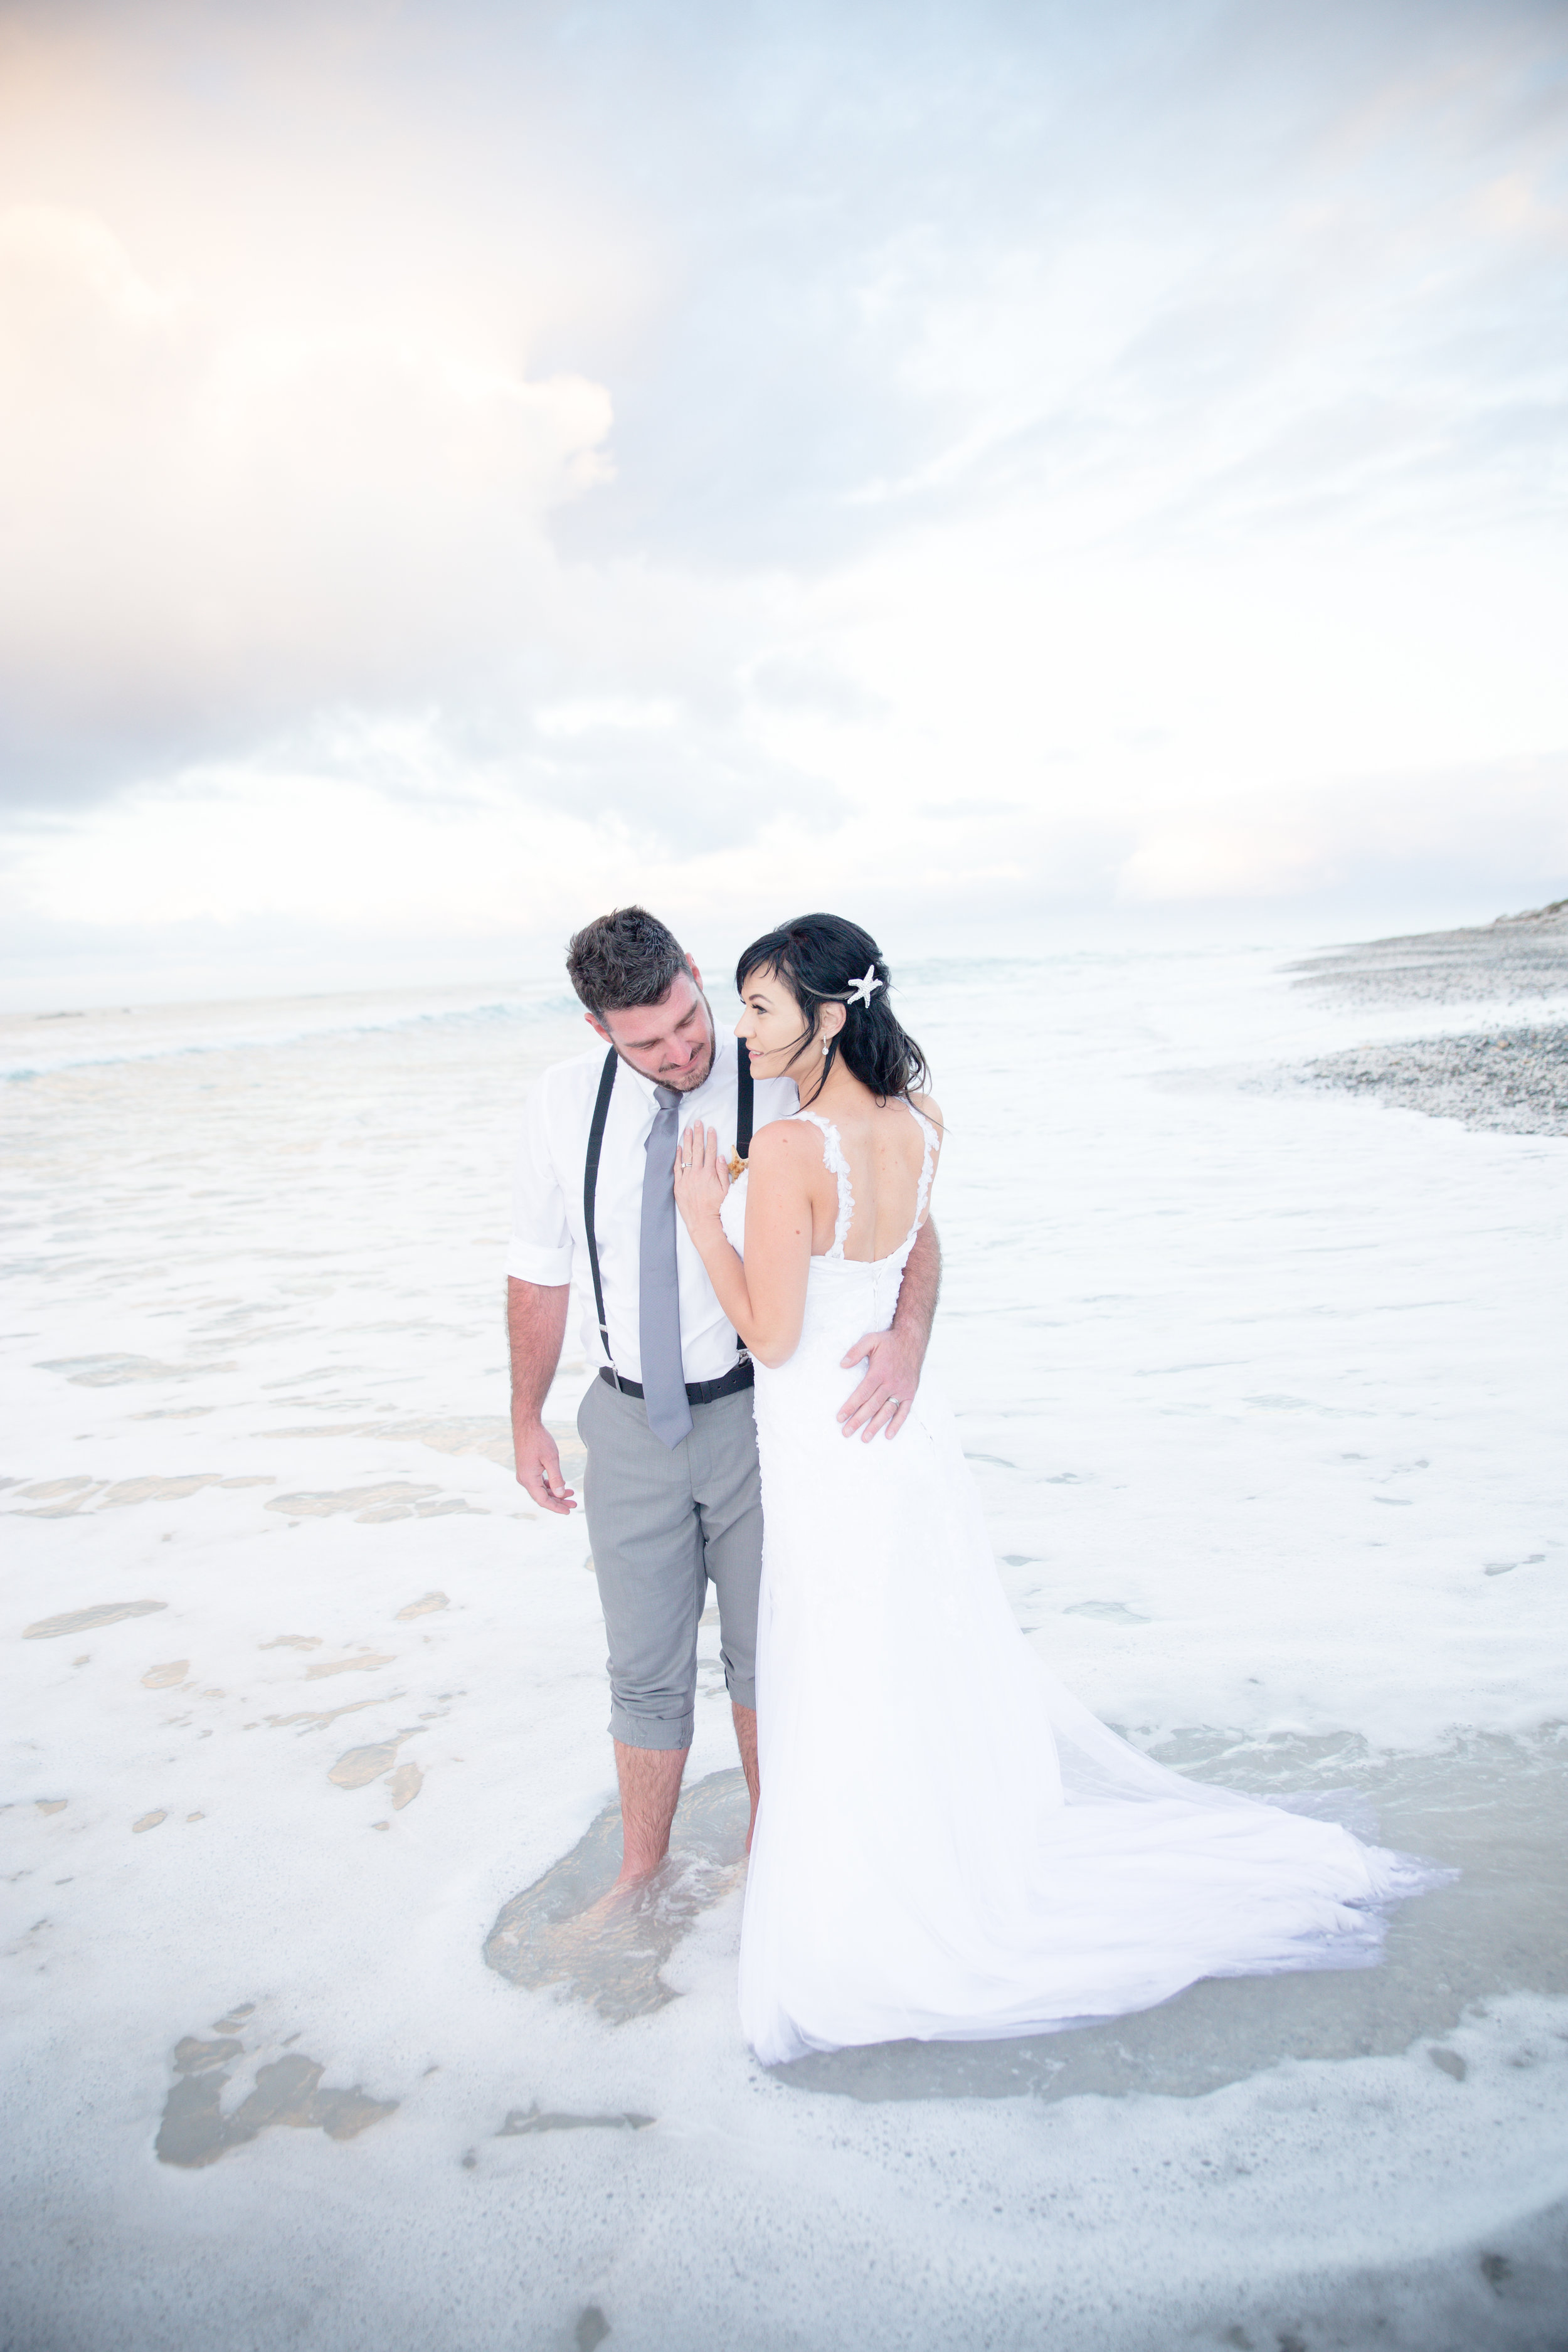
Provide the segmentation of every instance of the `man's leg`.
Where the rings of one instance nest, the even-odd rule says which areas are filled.
[[[700,1519],[706,1570],[714,1586],[721,1618],[721,1648],[742,1765],[751,1799],[751,1830],[754,1829],[760,1791],[755,1693],[755,1658],[763,1533],[761,1489],[752,1391],[747,1391],[697,1410],[688,1446],[691,1453],[693,1486]]]
[[[697,1630],[707,1583],[686,1442],[669,1450],[647,1430],[645,1404],[595,1381],[579,1408],[578,1427],[588,1451],[584,1502],[609,1644],[611,1721],[623,1817],[622,1885],[646,1878],[664,1858],[693,1727]]]
[[[757,1739],[757,1720],[755,1708],[732,1702],[732,1716],[742,1769],[750,1796],[750,1817],[745,1850],[750,1853],[755,1825],[760,1792]]]
[[[656,1870],[668,1853],[670,1830],[679,1794],[687,1751],[635,1748],[618,1739],[614,1742],[623,1827],[623,1858],[617,1885],[641,1880]]]

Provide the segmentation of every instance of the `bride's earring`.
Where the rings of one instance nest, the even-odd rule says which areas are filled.
[[[825,1041],[822,1047],[822,1051],[825,1057],[828,1055],[830,1048],[828,1041]]]

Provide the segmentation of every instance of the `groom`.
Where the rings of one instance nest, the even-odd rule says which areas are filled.
[[[679,1134],[695,1119],[717,1128],[721,1151],[747,1153],[752,1129],[795,1112],[798,1095],[788,1078],[752,1083],[742,1046],[717,1034],[698,970],[660,921],[636,906],[596,919],[571,940],[566,967],[590,1026],[605,1045],[546,1070],[527,1103],[516,1176],[507,1293],[517,1479],[538,1506],[563,1517],[576,1507],[542,1413],[560,1359],[573,1280],[579,1286],[584,1346],[595,1370],[576,1421],[588,1454],[584,1501],[610,1648],[611,1717],[623,1822],[622,1884],[646,1878],[664,1859],[694,1723],[697,1634],[710,1580],[718,1597],[721,1656],[754,1822],[758,1791],[754,1668],[763,1528],[751,1363],[726,1319],[673,1203],[672,1171]],[[838,1414],[846,1437],[897,1433],[917,1389],[940,1280],[940,1251],[929,1219],[909,1259],[893,1328],[859,1339],[843,1360],[866,1374]]]

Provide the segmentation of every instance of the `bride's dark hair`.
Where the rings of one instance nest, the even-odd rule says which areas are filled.
[[[867,1003],[849,1003],[845,1024],[832,1040],[820,1074],[824,1081],[840,1053],[848,1070],[882,1102],[929,1084],[928,1066],[921,1048],[901,1025],[889,1003],[889,971],[872,937],[859,926],[833,915],[818,913],[799,918],[758,939],[742,955],[736,966],[736,992],[743,994],[745,982],[759,971],[778,976],[800,1006],[805,1022],[799,1042],[804,1045],[814,1034],[818,1008],[828,1002],[845,1003],[854,983],[869,971],[882,984]]]

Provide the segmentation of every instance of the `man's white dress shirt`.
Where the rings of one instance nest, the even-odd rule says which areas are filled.
[[[606,1361],[595,1306],[584,1219],[584,1169],[592,1117],[607,1047],[597,1047],[545,1071],[528,1100],[516,1166],[513,1225],[507,1264],[509,1276],[542,1286],[573,1283],[578,1294],[586,1360],[596,1367]],[[641,1210],[646,1144],[656,1113],[655,1084],[619,1060],[601,1149],[595,1224],[614,1366],[627,1379],[642,1381],[638,1341]],[[737,1343],[684,1224],[677,1219],[677,1260],[684,1377],[688,1384],[718,1380],[735,1369]],[[737,1043],[731,1036],[718,1038],[713,1068],[703,1086],[682,1097],[678,1131],[697,1121],[716,1128],[724,1155],[734,1150],[737,1109]],[[794,1114],[799,1103],[792,1079],[754,1081],[753,1129]]]

